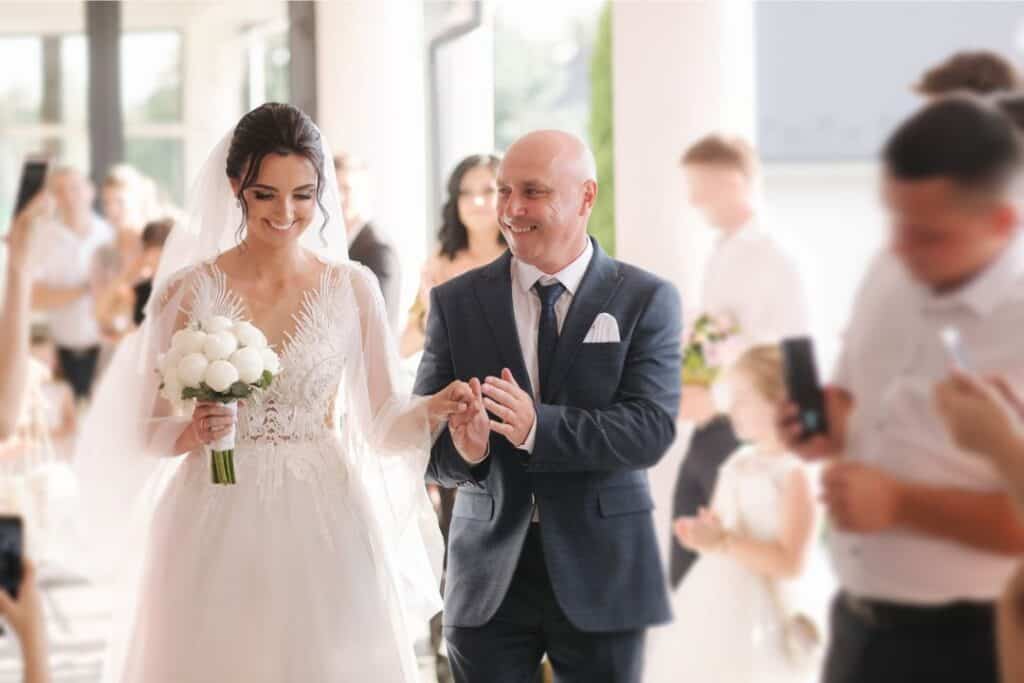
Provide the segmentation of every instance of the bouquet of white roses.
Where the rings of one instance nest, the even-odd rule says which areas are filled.
[[[215,316],[190,325],[174,334],[170,350],[159,359],[158,370],[161,378],[160,393],[172,403],[194,399],[203,402],[223,403],[237,415],[237,401],[245,399],[257,391],[266,389],[280,371],[279,357],[268,345],[265,335],[248,321],[234,321],[224,316]],[[229,433],[210,444],[213,484],[236,484],[233,458],[236,434],[233,426]]]
[[[683,384],[710,387],[715,381],[729,354],[726,348],[731,338],[739,332],[738,326],[727,316],[715,316],[705,313],[696,320],[685,341],[682,354],[682,380]]]

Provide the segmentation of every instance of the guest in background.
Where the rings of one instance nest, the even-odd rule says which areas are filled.
[[[458,164],[449,178],[447,188],[448,196],[442,210],[442,224],[438,232],[439,251],[427,261],[422,273],[420,289],[401,339],[400,349],[403,357],[407,358],[418,355],[423,349],[431,289],[472,269],[486,265],[504,253],[506,246],[498,224],[496,176],[500,158],[494,154],[468,156]],[[434,484],[427,484],[446,544],[456,496],[456,489],[446,489]],[[437,651],[442,643],[441,618],[439,614],[431,623],[432,644]],[[436,665],[443,672],[447,672],[450,664],[440,656]]]
[[[353,155],[341,154],[334,157],[334,163],[339,189],[339,194],[349,240],[349,255],[351,259],[364,265],[372,271],[377,278],[382,292],[391,329],[397,330],[401,279],[400,264],[394,248],[377,231],[371,220],[371,180],[367,163]]]
[[[95,313],[104,340],[112,345],[132,329],[134,298],[132,292],[133,280],[143,249],[140,235],[155,209],[156,195],[154,183],[128,164],[122,164],[111,168],[101,187],[100,195],[104,216],[116,233],[113,242],[98,249],[94,260],[92,277],[96,293]]]
[[[1024,514],[1024,402],[1011,386],[1008,380],[1002,377],[984,378],[957,372],[937,386],[935,391],[936,405],[947,429],[960,447],[985,459],[998,469],[1015,495],[1020,511]]]
[[[72,442],[77,428],[77,414],[73,390],[68,382],[61,376],[55,347],[52,340],[44,329],[34,329],[31,338],[31,353],[40,370],[37,387],[41,401],[42,419],[56,454],[63,459],[69,459],[73,446]]]
[[[100,319],[116,310],[120,319],[127,313],[130,317],[126,327],[119,325],[118,338],[141,324],[144,319],[145,306],[150,296],[152,285],[152,278],[157,268],[164,244],[174,224],[173,218],[166,218],[148,222],[143,230],[139,241],[141,249],[130,264],[119,272],[113,280],[109,282],[98,299],[96,307]]]
[[[134,303],[133,308],[133,321],[136,326],[141,325],[145,317],[145,308],[151,295],[153,278],[158,266],[164,245],[174,227],[174,218],[164,218],[147,223],[142,234],[142,253],[132,271]]]
[[[935,389],[936,404],[948,430],[960,447],[985,459],[998,469],[1015,495],[1019,515],[1024,513],[1024,402],[1003,377],[985,379],[957,372]],[[997,609],[997,638],[1001,676],[1005,683],[1024,681],[1024,563],[1007,584]]]
[[[977,95],[986,95],[1017,89],[1021,84],[1020,76],[1016,68],[1008,59],[992,51],[981,50],[959,52],[926,71],[914,88],[917,93],[928,98],[937,98],[960,90]]]
[[[949,326],[957,327],[978,373],[1003,373],[1024,367],[1019,331],[1024,327],[1024,243],[1014,190],[1021,172],[1022,146],[1009,120],[983,99],[962,95],[938,99],[905,121],[885,144],[883,194],[890,216],[890,250],[872,268],[856,297],[832,388],[826,392],[829,434],[801,440],[797,406],[785,405],[780,414],[780,427],[791,448],[808,458],[834,457],[824,476],[825,500],[833,522],[832,557],[842,587],[832,609],[832,634],[824,681],[830,683],[915,681],[993,683],[997,680],[994,606],[1024,549],[1024,530],[1005,481],[996,468],[949,440],[932,398],[933,387],[947,376],[949,361],[937,331]]]
[[[735,327],[732,358],[722,358],[725,365],[735,359],[735,354],[754,344],[776,342],[787,336],[807,334],[810,328],[807,294],[797,262],[760,222],[757,201],[759,164],[755,150],[741,139],[713,133],[698,140],[683,153],[681,160],[689,202],[720,235],[706,266],[700,313],[731,320]],[[707,386],[685,385],[679,415],[697,425],[679,471],[674,496],[673,518],[691,516],[709,503],[719,468],[738,444],[726,417],[720,414]],[[697,556],[673,540],[669,571],[671,583],[676,586]]]
[[[507,248],[501,234],[497,214],[497,198],[496,175],[500,159],[494,154],[470,156],[459,163],[450,176],[447,188],[448,196],[442,211],[442,224],[438,232],[439,252],[429,259],[422,273],[419,296],[410,313],[408,323],[401,339],[401,355],[409,358],[423,350],[425,329],[429,305],[429,293],[432,288],[468,271],[485,265],[497,259]]]
[[[41,594],[37,585],[37,578],[35,566],[30,560],[23,559],[23,575],[16,600],[4,590],[0,588],[0,614],[17,636],[21,650],[23,671],[23,683],[49,683],[51,679],[48,658],[48,650],[45,618]]]
[[[71,384],[78,399],[87,398],[95,375],[100,352],[101,332],[94,314],[93,284],[91,278],[94,256],[99,248],[111,242],[114,236],[111,227],[93,212],[91,205],[95,194],[92,184],[78,171],[68,166],[53,170],[47,182],[56,203],[56,218],[39,227],[37,236],[33,238],[33,255],[30,259],[35,270],[32,297],[32,308],[46,313],[49,328],[56,344],[62,374]]]
[[[49,215],[53,203],[50,194],[44,191],[34,198],[12,221],[5,239],[7,250],[5,284],[0,301],[0,387],[0,443],[13,434],[23,410],[29,376],[29,345],[31,286],[30,252],[31,230],[36,223]]]
[[[720,468],[740,445],[731,423],[726,415],[716,413],[702,423],[694,430],[677,476],[673,498],[672,519],[696,516],[700,509],[709,505],[715,488]],[[698,553],[680,543],[674,536],[670,544],[669,569],[670,586],[674,588],[680,584],[698,557]]]

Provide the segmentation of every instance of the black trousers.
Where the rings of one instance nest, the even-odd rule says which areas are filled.
[[[894,606],[892,610],[883,608],[877,615],[841,594],[832,606],[831,637],[823,679],[826,683],[998,683],[994,605],[979,603],[964,603],[938,608],[921,608]]]
[[[100,353],[100,346],[96,346],[83,349],[72,349],[61,347],[57,347],[59,367],[64,378],[70,383],[76,399],[85,398],[89,396],[96,372],[97,365]]]
[[[547,572],[538,524],[532,524],[508,592],[494,617],[485,625],[477,628],[445,627],[450,663],[457,683],[528,683],[534,679],[543,655],[547,653],[557,683],[641,683],[645,630],[610,633],[581,632],[567,618],[558,604]]]

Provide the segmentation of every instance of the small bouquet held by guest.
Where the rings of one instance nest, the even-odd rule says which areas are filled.
[[[237,402],[269,387],[280,371],[279,357],[268,345],[265,335],[248,321],[234,321],[224,316],[214,316],[178,331],[173,336],[170,350],[159,360],[158,369],[161,379],[161,396],[173,403],[194,400],[204,403],[224,403],[237,417]],[[233,426],[227,434],[210,444],[213,484],[236,484],[233,458],[236,434]]]
[[[698,386],[708,388],[714,384],[723,366],[730,361],[727,348],[731,339],[739,332],[739,328],[729,316],[715,316],[705,312],[694,322],[690,331],[686,336],[683,349],[682,370],[682,381],[684,385]]]

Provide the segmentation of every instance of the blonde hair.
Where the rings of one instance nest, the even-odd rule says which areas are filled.
[[[731,369],[732,372],[743,372],[751,381],[753,386],[761,396],[771,403],[779,403],[785,400],[787,395],[787,390],[784,378],[782,353],[777,345],[759,345],[749,349],[736,360]]]

